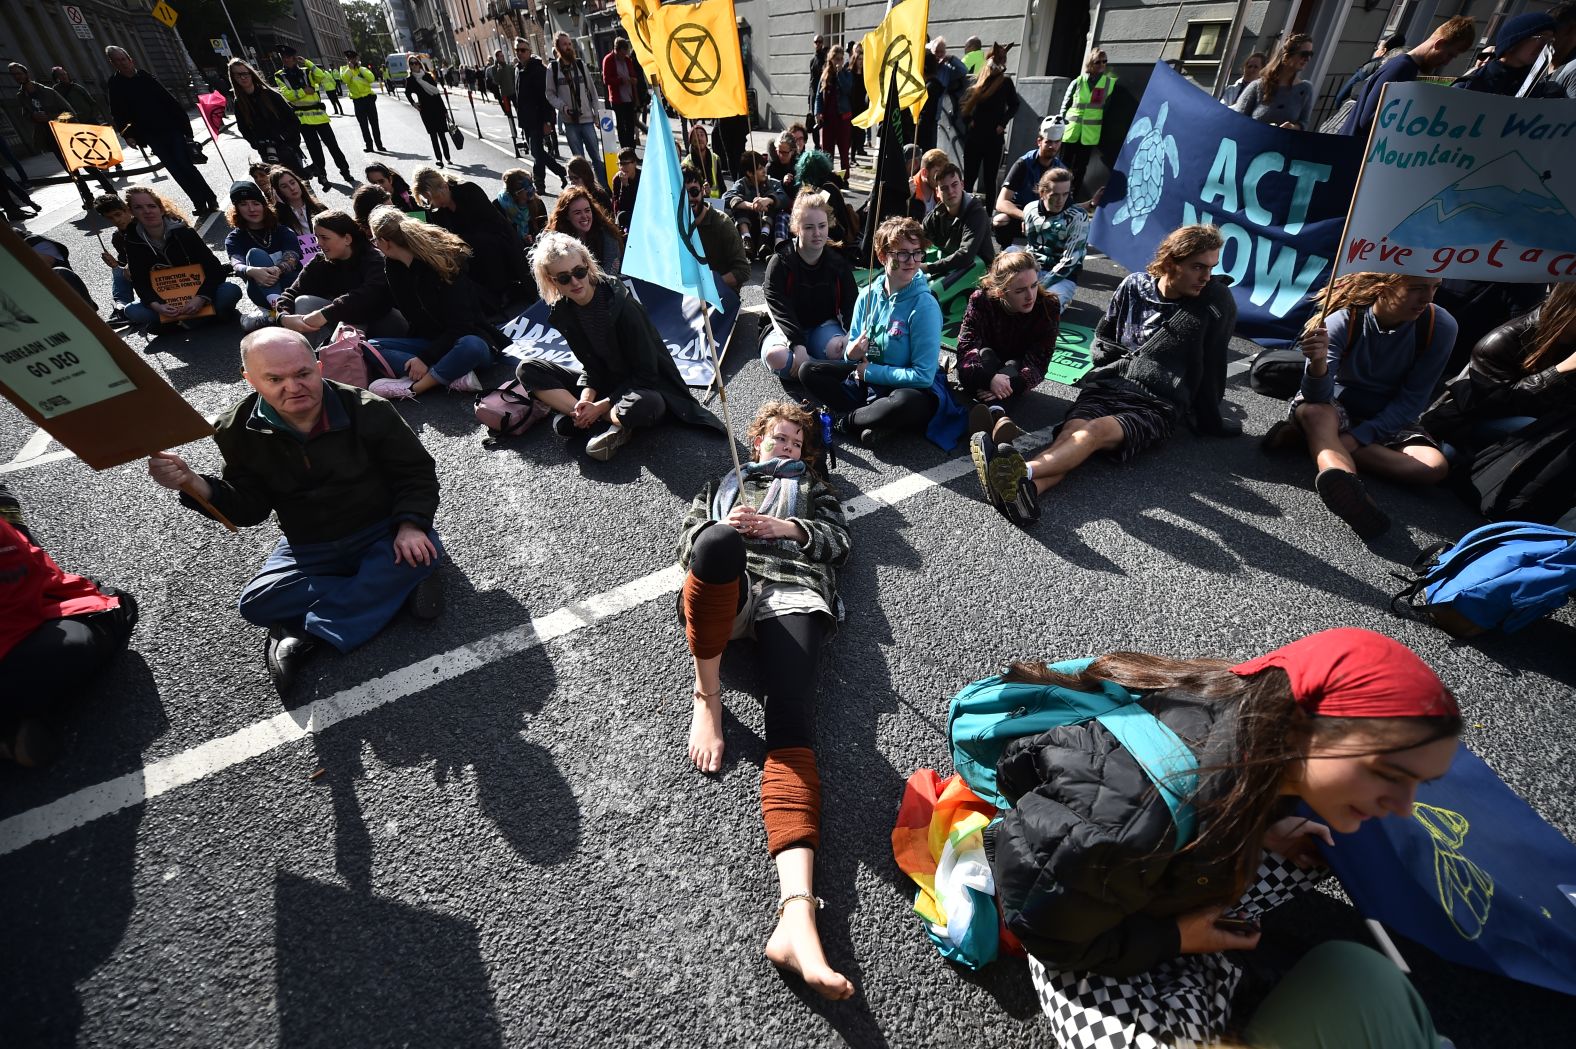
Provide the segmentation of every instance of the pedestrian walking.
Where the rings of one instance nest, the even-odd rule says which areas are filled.
[[[606,175],[602,165],[600,137],[596,123],[596,93],[585,61],[579,57],[573,39],[565,32],[559,32],[555,38],[555,57],[549,70],[546,88],[547,98],[562,117],[571,155],[582,154],[590,161],[600,183],[606,188]]]
[[[82,168],[73,171],[63,153],[51,127],[53,121],[74,116],[70,105],[56,90],[32,80],[28,66],[13,61],[8,68],[18,87],[16,99],[24,117],[33,124],[35,149],[52,154],[58,158],[77,188],[85,210],[91,210],[94,197],[88,187],[84,172],[93,171],[92,176],[107,194],[116,192],[113,182],[100,169]]]
[[[515,105],[520,132],[524,136],[534,163],[534,184],[545,192],[545,170],[552,170],[565,185],[568,177],[565,169],[546,148],[546,139],[553,127],[556,114],[546,92],[548,68],[541,58],[535,55],[529,42],[524,37],[516,37],[514,45],[516,60],[516,82]]]
[[[347,64],[340,72],[340,76],[347,89],[364,142],[364,151],[369,152],[384,152],[377,110],[377,101],[374,89],[376,78],[370,67],[362,65],[358,53],[352,49],[344,52]]]
[[[512,102],[516,92],[517,82],[517,67],[507,60],[502,50],[496,50],[487,71],[488,77],[506,117],[513,117]]]
[[[419,59],[411,58],[409,82],[415,89],[422,122],[431,142],[435,162],[441,169],[451,158],[447,133],[449,118],[443,94],[444,90],[432,73],[424,69]]]
[[[1069,85],[1061,106],[1061,114],[1067,125],[1062,153],[1063,158],[1074,177],[1074,197],[1082,200],[1085,194],[1084,181],[1088,163],[1100,145],[1103,125],[1103,111],[1115,88],[1117,77],[1108,71],[1108,58],[1103,49],[1093,48],[1087,56],[1083,73]]]
[[[621,147],[633,147],[637,144],[636,129],[636,81],[639,75],[638,66],[632,54],[631,44],[627,38],[619,37],[615,42],[614,49],[605,56],[602,63],[602,73],[608,105],[615,115],[618,141]]]
[[[294,48],[287,45],[279,49],[283,65],[275,77],[275,87],[295,111],[313,166],[312,174],[319,179],[325,190],[329,188],[324,155],[325,150],[333,157],[345,182],[354,187],[355,181],[329,122],[330,118],[321,97],[334,86],[332,77],[308,60],[301,58]]]

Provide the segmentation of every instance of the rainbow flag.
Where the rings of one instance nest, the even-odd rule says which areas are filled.
[[[994,960],[1004,942],[1010,952],[1022,955],[1022,947],[1002,928],[995,900],[993,877],[983,849],[982,831],[997,815],[994,806],[977,796],[956,773],[943,781],[933,769],[919,769],[908,778],[892,837],[894,856],[898,865],[918,886],[913,908],[925,922],[926,932],[943,957],[975,970]]]

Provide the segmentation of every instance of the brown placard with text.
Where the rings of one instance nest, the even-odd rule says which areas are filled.
[[[7,227],[0,225],[0,356],[0,395],[15,404],[27,417],[95,470],[118,466],[213,434],[213,427],[91,310],[87,302],[51,272],[46,262]]]
[[[156,268],[150,272],[150,280],[154,293],[166,306],[182,307],[197,294],[205,278],[203,268],[199,263],[181,266]],[[214,305],[210,302],[195,312],[179,317],[163,316],[161,323],[172,323],[176,321],[215,316]]]

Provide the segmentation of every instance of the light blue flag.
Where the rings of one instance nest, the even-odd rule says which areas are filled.
[[[689,237],[694,254],[684,246],[678,220],[681,201],[688,212],[679,160],[666,113],[655,90],[652,95],[646,152],[621,273],[706,301],[720,311],[723,307],[711,269],[696,258],[703,253],[698,232],[689,227]]]

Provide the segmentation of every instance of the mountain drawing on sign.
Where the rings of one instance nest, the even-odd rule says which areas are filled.
[[[1556,179],[1536,172],[1519,153],[1509,152],[1441,189],[1388,233],[1389,242],[1420,248],[1489,245],[1502,239],[1512,244],[1538,246],[1576,244],[1576,218],[1550,188]]]

